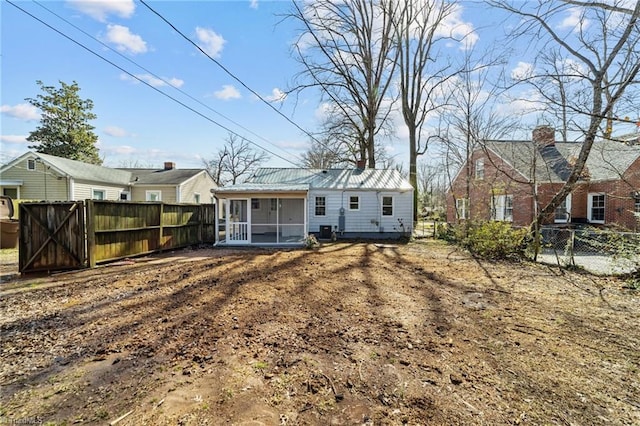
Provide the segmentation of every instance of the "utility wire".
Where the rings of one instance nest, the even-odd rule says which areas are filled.
[[[6,0],[6,2],[39,22],[57,33],[77,45],[106,62],[157,92],[170,99],[187,109],[223,129],[233,134],[276,157],[281,159],[292,165],[297,166],[294,162],[276,153],[267,149],[255,142],[241,135],[220,123],[207,116],[181,101],[157,88],[145,81],[135,75],[79,42],[27,11],[10,0]]]
[[[179,92],[204,107],[242,129],[278,149],[284,150],[262,136],[254,132],[221,113],[179,88],[173,85],[161,76],[159,76],[130,58],[127,57],[110,46],[87,32],[45,6],[36,0],[33,0],[33,2],[69,25],[113,52],[122,58],[136,66]],[[292,154],[296,159],[301,160],[298,156]]]
[[[141,3],[168,25],[183,38],[191,44],[226,73],[240,84],[287,121],[323,147],[332,151],[333,150],[317,139],[310,133],[284,114],[276,108],[268,101],[264,99],[261,95],[251,88],[238,77],[218,61],[206,52],[196,43],[187,36],[162,15],[146,3],[145,0],[139,0]]]

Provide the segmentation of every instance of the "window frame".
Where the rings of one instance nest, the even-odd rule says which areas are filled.
[[[587,218],[590,223],[604,224],[606,220],[606,194],[599,192],[597,193],[588,193],[587,212]],[[594,209],[596,208],[602,211],[602,219],[594,219]],[[602,197],[602,206],[594,206],[594,199]]]
[[[194,195],[194,203],[197,204],[201,204],[201,194],[197,192],[194,192],[193,197]]]
[[[394,197],[391,195],[383,195],[381,198],[381,216],[386,217],[393,217],[394,215]],[[390,199],[391,202],[390,205],[385,205],[385,199]],[[385,212],[385,208],[390,210],[389,214]]]
[[[360,209],[360,197],[356,195],[350,195],[349,198],[349,211],[359,211]],[[355,197],[355,209],[353,206],[354,201],[353,200]]]
[[[145,193],[145,201],[150,202],[161,202],[162,200],[162,191],[158,190],[146,190]],[[157,194],[158,197],[157,200],[152,200],[151,201],[150,196],[154,194]]]
[[[554,223],[569,223],[571,219],[572,194],[570,192],[565,199],[562,204],[557,207],[554,214]],[[560,208],[564,208],[565,218],[559,218],[558,214]]]
[[[319,217],[326,217],[326,196],[322,196],[320,195],[314,197],[314,216]],[[319,212],[319,208],[321,208],[323,212],[319,213]],[[323,200],[321,204],[319,204],[319,200]]]
[[[259,198],[251,198],[251,210],[260,210],[261,206],[261,203]]]
[[[474,167],[474,175],[475,179],[479,180],[483,180],[485,175],[484,160],[484,158],[478,158],[475,160]]]
[[[131,195],[130,191],[121,191],[119,195],[119,200],[122,201],[130,201],[131,199]],[[124,194],[125,198],[123,200],[123,196]]]
[[[27,159],[27,170],[31,171],[35,171],[36,169],[36,159]]]
[[[106,200],[107,198],[107,190],[102,188],[92,188],[91,191],[91,199],[94,200]],[[95,197],[97,193],[101,193],[102,194],[102,198]]]
[[[498,221],[513,222],[513,194],[500,194],[492,196],[491,220]]]
[[[634,212],[638,214],[640,214],[640,197],[636,197],[635,199],[634,197]]]
[[[456,198],[456,206],[455,206],[458,219],[462,219],[466,220],[470,219],[470,212],[469,205],[470,207],[469,199],[467,198]]]

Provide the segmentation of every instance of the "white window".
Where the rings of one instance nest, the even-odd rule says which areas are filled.
[[[383,196],[382,199],[382,216],[393,216],[393,197],[391,196]]]
[[[571,194],[569,194],[561,204],[556,208],[555,215],[555,223],[569,223],[571,216]]]
[[[106,198],[106,191],[102,189],[93,189],[92,192],[92,199],[97,200],[105,200]]]
[[[469,199],[467,198],[460,198],[456,199],[456,205],[457,217],[460,219],[469,219],[470,215],[469,208]]]
[[[351,210],[355,211],[359,210],[359,197],[357,196],[350,196],[349,199],[349,210]]]
[[[481,180],[484,178],[484,158],[480,158],[475,161],[475,178]]]
[[[196,204],[200,204],[200,194],[198,193],[194,193],[194,203]]]
[[[316,197],[315,198],[315,216],[325,216],[326,214],[326,198],[323,196],[318,196]]]
[[[28,159],[27,162],[27,166],[28,170],[36,170],[36,163],[35,159]]]
[[[146,191],[146,201],[157,202],[161,201],[161,191],[148,191],[150,190]]]
[[[126,191],[122,191],[119,197],[120,201],[126,201],[130,200],[130,192]]]
[[[601,193],[589,193],[588,196],[588,209],[587,213],[589,222],[596,223],[605,223],[605,194]]]
[[[492,212],[492,219],[499,221],[506,221],[513,222],[513,195],[499,195],[493,197],[492,200],[493,205]]]

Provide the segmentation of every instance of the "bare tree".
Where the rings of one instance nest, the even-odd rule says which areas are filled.
[[[492,4],[516,16],[519,21],[518,30],[511,35],[519,40],[526,36],[526,41],[539,40],[539,45],[535,47],[541,52],[555,51],[558,58],[566,58],[574,63],[569,72],[552,67],[546,67],[541,63],[528,75],[521,79],[521,83],[528,83],[541,88],[540,82],[552,79],[569,79],[575,91],[584,95],[573,98],[569,96],[562,101],[551,102],[551,106],[560,109],[565,108],[576,116],[575,120],[580,129],[582,144],[580,152],[564,185],[548,203],[539,210],[533,227],[537,228],[564,200],[573,189],[581,175],[596,138],[610,135],[612,124],[616,119],[616,108],[625,97],[629,100],[629,92],[634,92],[633,98],[637,106],[640,65],[640,0],[630,8],[627,1],[600,2],[592,1],[561,1],[541,0],[528,2],[496,0]],[[571,12],[575,19],[573,25],[557,25]]]
[[[438,49],[439,41],[445,38],[439,32],[441,25],[457,5],[443,0],[425,0],[420,2],[414,1],[399,2],[392,7],[394,28],[398,51],[399,81],[401,108],[402,116],[407,127],[409,138],[409,181],[414,188],[413,220],[417,222],[418,202],[417,158],[426,152],[430,138],[423,138],[422,128],[428,115],[446,102],[442,87],[455,73],[446,61],[436,61],[436,57],[442,57]]]
[[[236,184],[243,177],[248,177],[263,163],[270,158],[264,151],[257,151],[245,140],[234,134],[230,133],[227,137],[224,147],[219,150],[213,159],[209,160],[204,159],[203,162],[206,168],[212,176],[217,185],[222,186],[229,184]]]
[[[342,111],[341,117],[347,120],[357,143],[358,160],[366,160],[371,168],[376,167],[376,153],[375,138],[390,112],[390,103],[385,102],[395,68],[397,55],[392,42],[392,23],[387,3],[370,0],[327,0],[320,2],[310,2],[302,6],[297,2],[293,2],[293,10],[290,16],[302,24],[301,33],[294,47],[298,59],[304,69],[300,76],[309,79],[310,83],[299,84],[294,91],[310,87],[319,88],[324,100]]]

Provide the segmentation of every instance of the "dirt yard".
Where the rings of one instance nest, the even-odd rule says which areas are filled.
[[[365,425],[640,424],[640,294],[624,287],[623,281],[560,271],[540,265],[478,262],[466,254],[440,242],[422,241],[404,245],[361,243],[326,244],[318,250],[216,249],[188,250],[124,261],[92,270],[22,278],[11,276],[12,263],[3,258],[0,290],[0,423],[5,423],[165,425]]]

